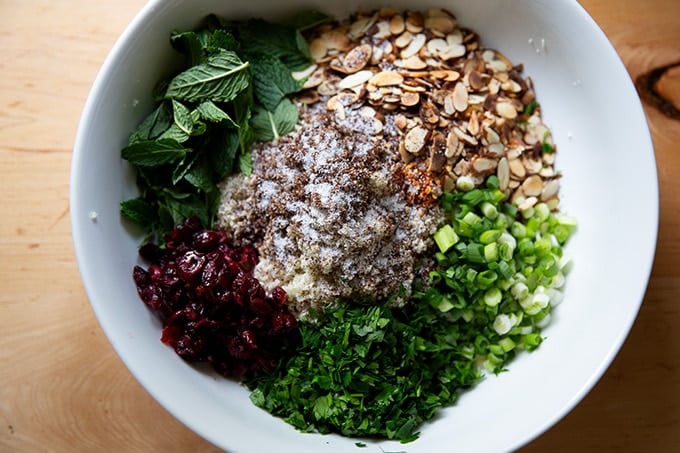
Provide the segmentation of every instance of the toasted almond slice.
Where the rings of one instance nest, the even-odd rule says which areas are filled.
[[[409,92],[422,93],[428,91],[424,86],[418,85],[414,85],[406,83],[403,83],[398,86],[405,92]]]
[[[436,38],[428,41],[425,47],[429,55],[438,57],[441,53],[445,51],[449,46],[445,40],[440,38]]]
[[[362,37],[368,29],[372,26],[376,19],[376,16],[365,16],[358,19],[350,25],[349,34],[350,37],[355,40]]]
[[[448,46],[443,52],[441,52],[439,56],[444,60],[448,60],[464,56],[467,50],[465,46],[461,44],[456,44]]]
[[[404,140],[404,144],[406,149],[409,153],[416,154],[420,152],[423,148],[426,142],[429,132],[428,130],[420,126],[416,126],[409,131],[406,135]]]
[[[414,35],[408,46],[404,48],[401,52],[401,59],[407,59],[417,54],[422,49],[425,44],[426,40],[426,36],[421,33]]]
[[[507,158],[504,157],[499,160],[497,167],[497,175],[499,182],[499,190],[505,191],[508,187],[510,174],[508,162]]]
[[[322,34],[321,38],[324,42],[327,49],[334,49],[338,50],[343,51],[348,49],[350,45],[350,40],[348,36],[343,32],[336,29],[332,29],[327,31]]]
[[[522,162],[518,159],[509,159],[509,168],[513,176],[518,177],[516,178],[523,179],[526,175],[526,170]]]
[[[451,16],[445,15],[438,16],[429,15],[425,20],[424,25],[426,29],[444,35],[453,32],[456,26],[456,21]]]
[[[404,32],[405,28],[405,22],[403,16],[400,14],[395,14],[390,20],[389,27],[390,25],[390,32],[394,35],[398,35]]]
[[[347,73],[351,74],[359,71],[365,67],[371,57],[372,51],[372,46],[369,44],[361,44],[351,49],[345,56],[342,61],[343,66]]]
[[[488,152],[497,156],[501,156],[505,153],[505,148],[503,144],[501,143],[492,143],[488,145]]]
[[[304,89],[313,88],[317,87],[323,83],[325,79],[324,68],[317,68],[305,81],[302,87]]]
[[[434,172],[440,171],[446,163],[447,159],[445,155],[446,145],[446,137],[440,132],[434,132],[430,140],[430,158],[428,164],[428,170]]]
[[[442,79],[446,81],[457,81],[460,76],[459,72],[452,70],[434,70],[429,73],[430,77],[437,79]]]
[[[395,71],[381,71],[373,76],[369,81],[369,83],[378,86],[388,86],[397,85],[401,84],[404,80],[403,76],[399,73]]]
[[[478,140],[475,138],[467,134],[461,129],[458,127],[454,127],[453,130],[459,139],[469,144],[473,145],[473,146],[478,144]]]
[[[407,92],[402,94],[400,98],[400,102],[403,106],[408,107],[414,106],[418,104],[420,101],[420,96],[418,93],[414,92]]]
[[[394,45],[399,48],[404,48],[409,45],[413,38],[413,34],[412,33],[408,31],[404,31],[401,35],[394,40]]]
[[[377,32],[371,36],[375,39],[383,39],[388,38],[391,34],[390,28],[390,24],[388,20],[381,20],[375,24],[377,28]]]
[[[341,80],[338,84],[338,89],[347,89],[356,87],[366,82],[372,78],[373,74],[370,70],[363,70],[347,76]]]
[[[400,115],[396,115],[395,119],[394,119],[396,127],[401,130],[405,129],[407,125],[407,119],[405,115],[399,114]]]
[[[310,53],[312,58],[316,61],[320,60],[326,56],[328,49],[325,41],[320,38],[316,38],[310,42],[309,47]]]
[[[317,87],[317,90],[321,96],[330,96],[335,94],[339,91],[338,84],[339,80],[335,78],[331,79],[328,79],[323,82]]]
[[[541,194],[543,187],[543,181],[541,177],[537,175],[533,175],[524,180],[522,184],[523,192],[528,196],[538,196]]]
[[[319,101],[320,97],[318,91],[309,89],[310,90],[305,90],[301,92],[296,96],[296,100],[303,104],[308,105],[313,104]]]
[[[523,211],[535,206],[538,201],[538,199],[534,196],[529,196],[526,198],[521,202],[517,206],[520,211]]]
[[[411,70],[419,70],[424,69],[427,65],[419,56],[416,55],[404,60],[399,59],[394,62],[395,66],[396,66]]]
[[[458,82],[455,86],[453,92],[453,105],[456,111],[462,112],[466,110],[468,106],[468,94],[467,89],[462,82]]]
[[[517,117],[517,111],[512,104],[513,103],[503,101],[498,103],[495,108],[496,112],[502,117],[508,119],[513,119]]]
[[[459,146],[460,141],[457,135],[452,130],[447,133],[447,147],[445,152],[446,158],[450,158],[454,157],[457,153]]]
[[[523,164],[528,174],[535,174],[539,173],[542,168],[542,161],[538,159],[528,158],[525,156],[523,159]]]
[[[483,157],[478,157],[472,161],[472,165],[473,169],[479,173],[487,172],[491,170],[495,170],[497,166],[497,162],[495,160]]]
[[[294,80],[299,81],[309,77],[317,70],[318,66],[319,65],[313,64],[311,64],[306,68],[300,71],[292,72],[291,75],[292,76]]]
[[[479,132],[480,128],[478,119],[476,111],[473,111],[468,122],[467,128],[468,132],[474,136],[476,136]]]
[[[559,189],[560,184],[558,179],[553,179],[547,182],[546,182],[541,192],[540,200],[544,201],[548,200],[556,195]]]
[[[416,11],[410,11],[407,13],[406,24],[406,29],[412,33],[419,33],[423,31],[424,24],[424,20],[423,16],[420,12]]]
[[[377,66],[383,59],[385,53],[382,47],[377,46],[373,46],[372,49],[371,55],[370,64]]]
[[[446,40],[448,45],[451,46],[455,45],[462,44],[463,40],[463,38],[462,33],[460,29],[457,29],[452,32],[448,34],[447,33]]]
[[[425,102],[421,107],[420,111],[420,115],[423,120],[428,123],[433,124],[438,124],[440,116],[437,107],[433,103],[429,102]]]

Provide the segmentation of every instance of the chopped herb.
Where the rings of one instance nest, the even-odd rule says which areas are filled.
[[[489,177],[486,187],[458,193],[446,193],[440,198],[449,222],[434,235],[440,251],[436,253],[437,266],[430,274],[429,285],[416,284],[411,300],[405,307],[395,308],[389,300],[377,305],[373,302],[339,305],[322,314],[313,322],[301,321],[302,347],[270,374],[256,376],[246,383],[251,389],[253,403],[282,418],[303,432],[338,433],[349,436],[386,438],[409,442],[417,438],[419,425],[433,417],[439,408],[453,404],[460,393],[476,384],[481,378],[484,370],[495,373],[503,372],[507,363],[521,350],[533,351],[543,342],[540,327],[550,312],[552,304],[561,298],[561,287],[569,265],[562,253],[562,247],[577,227],[572,218],[552,213],[544,203],[536,205],[531,216],[518,215],[518,209],[506,201],[495,177]]]

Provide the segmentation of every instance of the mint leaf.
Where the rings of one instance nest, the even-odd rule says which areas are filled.
[[[143,121],[131,134],[129,140],[129,144],[132,144],[148,140],[154,140],[163,134],[173,123],[172,109],[170,103],[166,102],[162,102],[151,114],[146,117]]]
[[[252,173],[252,154],[249,152],[240,154],[239,159],[238,166],[240,171],[247,176]]]
[[[194,121],[190,110],[182,104],[174,99],[172,101],[173,111],[173,115],[174,123],[187,135],[191,135],[194,125]]]
[[[267,110],[274,111],[284,97],[289,94],[299,91],[300,87],[300,83],[293,78],[289,69],[280,59],[269,56],[262,56],[251,61],[252,67],[254,96]]]
[[[171,36],[170,41],[173,48],[184,55],[188,66],[195,66],[206,61],[207,56],[218,52],[220,49],[236,51],[239,49],[239,44],[233,35],[227,31],[222,29],[217,29],[213,30],[205,29],[205,30],[181,32],[174,32]]]
[[[191,102],[209,100],[220,102],[227,102],[232,100],[243,90],[249,86],[250,78],[247,70],[249,63],[243,61],[232,51],[221,50],[217,53],[209,57],[206,62],[194,66],[178,75],[170,81],[165,94],[166,98]]]
[[[241,43],[241,52],[249,58],[255,55],[265,55],[278,58],[292,71],[298,71],[311,64],[311,57],[307,43],[300,31],[291,26],[269,23],[260,19],[256,19],[237,24],[235,30],[237,36]]]
[[[157,214],[153,205],[147,202],[142,197],[135,198],[126,200],[120,203],[121,214],[124,216],[145,227],[149,227],[155,224],[158,219]]]
[[[218,123],[224,121],[227,126],[235,128],[238,128],[238,126],[230,116],[223,110],[217,106],[214,102],[207,100],[198,105],[197,110],[201,118],[207,121]]]
[[[282,136],[293,130],[298,120],[298,113],[297,108],[289,99],[283,99],[273,112],[261,108],[255,111],[250,123],[252,127],[255,139],[259,141],[277,140]]]
[[[210,150],[209,156],[210,162],[218,179],[220,180],[233,171],[234,167],[235,158],[239,149],[239,136],[237,131],[229,130],[213,133],[210,138],[205,144],[205,148]]]
[[[153,167],[180,161],[186,156],[186,150],[177,140],[166,139],[155,141],[146,141],[135,143],[124,148],[121,152],[122,158],[129,161],[131,164],[142,167]]]

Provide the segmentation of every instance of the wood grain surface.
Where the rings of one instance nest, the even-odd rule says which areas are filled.
[[[91,1],[79,0],[0,0],[0,189],[3,218],[0,222],[0,452],[87,452],[94,451],[205,452],[218,451],[175,420],[142,389],[115,354],[95,320],[80,281],[70,237],[68,188],[72,149],[80,114],[94,77],[119,34],[143,5],[144,0]],[[653,271],[641,312],[623,348],[600,382],[568,416],[522,450],[526,452],[653,452],[680,451],[680,188],[680,120],[672,114],[680,108],[680,0],[584,0],[580,1],[608,35],[634,80],[639,80],[655,148],[660,182],[660,221],[657,252]],[[648,77],[656,68],[651,86]]]

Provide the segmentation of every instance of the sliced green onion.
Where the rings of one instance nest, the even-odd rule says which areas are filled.
[[[450,249],[454,245],[458,242],[459,238],[451,225],[447,224],[436,231],[433,237],[441,253],[444,253]]]

